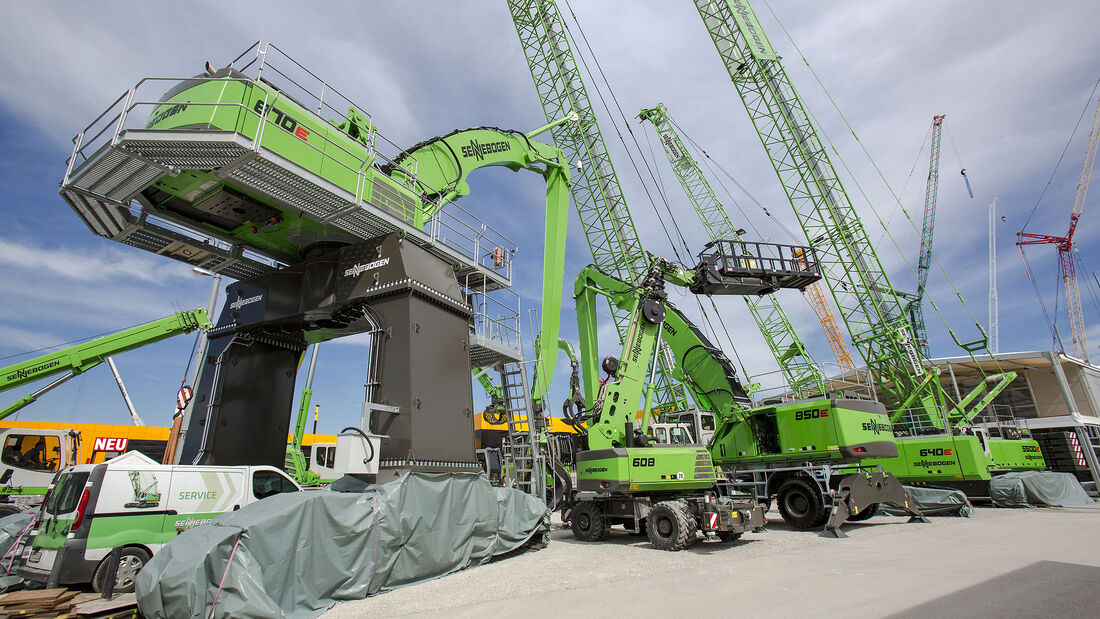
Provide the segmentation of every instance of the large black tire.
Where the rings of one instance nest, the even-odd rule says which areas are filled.
[[[695,520],[689,512],[686,503],[679,501],[665,501],[657,504],[649,511],[646,524],[647,534],[651,542],[659,549],[670,551],[680,551],[695,541],[697,528]]]
[[[874,516],[878,511],[879,503],[873,503],[861,510],[857,514],[848,516],[847,522],[855,522],[864,521]]]
[[[573,508],[570,521],[572,531],[576,539],[583,541],[601,541],[607,538],[610,532],[611,525],[598,504],[592,501],[582,501]]]
[[[796,476],[784,482],[780,487],[777,498],[778,508],[783,519],[791,526],[797,529],[806,530],[822,525],[827,515],[821,494],[816,484],[811,481]]]
[[[127,547],[122,549],[119,561],[119,566],[117,570],[114,593],[130,593],[135,591],[137,574],[149,561],[151,557],[149,553],[141,548]],[[110,558],[110,555],[100,563],[95,572],[92,583],[93,589],[97,593],[102,592],[105,587]]]

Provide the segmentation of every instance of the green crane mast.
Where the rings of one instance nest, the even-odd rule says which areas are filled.
[[[712,242],[727,239],[741,241],[741,231],[734,224],[695,160],[690,154],[672,125],[672,121],[664,104],[659,104],[655,107],[642,110],[638,117],[652,123],[659,136],[670,164]],[[800,398],[826,392],[823,376],[775,295],[742,297],[772,352],[790,390]]]
[[[934,369],[927,367],[914,339],[904,297],[912,297],[894,290],[806,110],[747,0],[695,0],[697,9],[746,108],[806,236],[817,253],[821,269],[849,331],[880,391],[892,410],[892,423],[904,418],[912,425],[946,430],[965,426],[1016,378],[1012,371],[990,376],[956,403],[944,390]],[[959,345],[971,353],[986,347],[984,339]]]
[[[695,0],[696,6],[761,139],[804,233],[816,250],[822,271],[851,336],[883,394],[895,410],[920,409],[918,415],[939,425],[943,392],[933,372],[926,368],[911,335],[911,326],[904,304],[892,285],[805,109],[778,57],[746,0]]]
[[[576,122],[554,127],[551,132],[555,143],[565,154],[566,160],[578,166],[571,176],[571,193],[581,226],[592,253],[594,266],[624,281],[634,281],[643,275],[647,267],[646,256],[629,210],[569,41],[564,22],[553,0],[508,0],[508,6],[544,112],[548,121],[575,113],[578,118]],[[671,378],[672,360],[663,345],[658,371],[660,378],[656,401],[681,407],[688,404],[683,388]],[[630,320],[628,311],[611,304],[611,312],[621,341],[625,337]]]

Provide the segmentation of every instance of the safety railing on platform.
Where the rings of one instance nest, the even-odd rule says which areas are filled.
[[[520,324],[519,320],[521,301],[519,295],[510,289],[489,291],[482,285],[472,284],[472,277],[467,276],[465,286],[473,312],[471,329],[475,335],[513,350],[519,351],[521,344]]]
[[[948,427],[941,421],[937,421],[930,418],[923,409],[917,408],[904,410],[897,420],[893,422],[893,431],[896,437],[911,437],[933,435],[945,435],[949,433]],[[887,411],[892,415],[899,411],[895,409]]]
[[[432,239],[460,252],[475,261],[478,265],[496,272],[511,280],[513,259],[518,251],[518,245],[502,233],[482,221],[468,210],[451,201],[431,219],[426,229]]]
[[[830,376],[825,382],[826,390],[831,397],[839,397],[855,399],[875,399],[876,395],[873,379],[866,371],[851,371],[843,369],[834,363],[815,363],[822,376]],[[762,386],[752,393],[752,398],[758,404],[768,404],[792,402],[805,398],[793,392],[789,384],[785,383],[782,371],[777,369],[748,376],[748,383],[758,383]]]
[[[272,130],[278,135],[295,135],[276,108],[278,101],[288,101],[312,114],[327,127],[353,121],[356,114],[367,120],[370,134],[356,138],[344,132],[335,132],[331,138],[319,132],[310,133],[308,141],[299,139],[295,146],[307,148],[327,164],[343,170],[343,177],[351,179],[343,189],[354,195],[354,203],[361,206],[372,181],[400,183],[382,172],[386,167],[396,165],[394,161],[402,149],[376,131],[370,123],[371,116],[326,82],[272,44],[256,43],[228,65],[247,77],[226,76],[215,79],[257,86],[265,93],[262,104],[251,107],[238,101],[189,101],[181,105],[211,108],[211,118],[220,111],[230,109],[242,119],[236,127],[254,129],[242,134],[251,141],[255,152],[265,151],[272,142]],[[116,145],[127,129],[154,131],[156,110],[170,104],[163,100],[163,94],[177,84],[213,79],[200,75],[185,77],[146,77],[122,94],[104,111],[75,136],[63,183],[67,184],[80,170]],[[427,222],[422,229],[430,239],[454,250],[481,266],[510,279],[512,261],[519,246],[461,206],[449,202]],[[385,202],[385,209],[407,224],[415,223],[419,204],[410,198],[407,204],[392,200]],[[407,169],[406,189],[417,188],[416,169]],[[337,115],[333,120],[324,118],[329,113]],[[184,126],[171,131],[188,130]],[[281,83],[276,88],[273,78]]]
[[[751,274],[770,275],[779,273],[808,276],[816,276],[820,273],[813,247],[735,240],[718,240],[711,243],[699,254],[700,258],[713,260],[720,270],[738,274]]]

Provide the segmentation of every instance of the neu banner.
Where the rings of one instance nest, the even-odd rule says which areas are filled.
[[[96,437],[93,446],[93,452],[125,452],[126,450],[128,439],[124,438]]]

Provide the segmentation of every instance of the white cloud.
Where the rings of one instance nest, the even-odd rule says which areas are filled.
[[[188,278],[190,271],[182,265],[120,247],[108,247],[93,255],[87,253],[58,248],[47,248],[32,242],[15,242],[0,239],[0,267],[31,270],[37,278],[47,275],[79,282],[114,282],[120,280],[135,280],[148,283],[165,284],[171,280]]]

